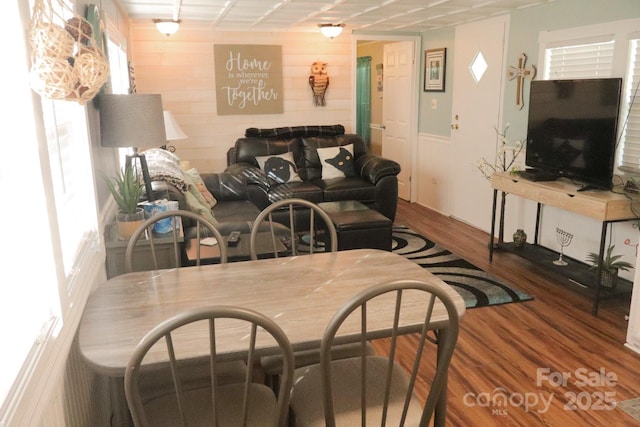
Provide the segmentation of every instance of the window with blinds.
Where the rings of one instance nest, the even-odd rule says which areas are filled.
[[[590,78],[607,77],[611,76],[614,46],[613,40],[606,42],[580,45],[566,46],[547,49],[544,73],[545,79],[559,79]]]
[[[634,19],[574,29],[540,33],[540,40],[543,79],[566,79],[623,77],[624,91],[620,111],[619,136],[616,166],[623,171],[640,173],[640,107],[637,100],[638,86],[640,82],[640,35],[637,30],[640,26],[640,20]]]

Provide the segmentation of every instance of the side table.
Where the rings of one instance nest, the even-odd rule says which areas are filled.
[[[105,232],[106,262],[105,260],[107,279],[126,273],[125,264],[125,254],[128,243],[128,240],[119,240],[116,224],[106,225]],[[171,268],[175,267],[173,246],[173,238],[171,233],[167,233],[167,238],[155,237],[154,239],[159,268]],[[147,240],[140,239],[136,247],[136,255],[135,262],[136,270],[151,270],[155,269],[151,257],[150,246]],[[181,230],[178,240],[180,243],[184,241],[183,235]]]

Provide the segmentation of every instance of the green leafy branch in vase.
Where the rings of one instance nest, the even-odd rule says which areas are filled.
[[[508,172],[512,173],[522,169],[522,165],[519,158],[524,149],[526,144],[526,140],[509,140],[506,135],[510,124],[507,124],[501,133],[496,126],[494,127],[497,137],[497,142],[498,146],[496,154],[495,162],[490,162],[483,157],[474,164],[486,179],[490,180],[492,175],[497,172]]]

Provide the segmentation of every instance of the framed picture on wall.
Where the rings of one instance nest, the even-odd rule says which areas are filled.
[[[446,58],[446,48],[439,48],[437,49],[425,50],[424,91],[427,92],[445,92]]]

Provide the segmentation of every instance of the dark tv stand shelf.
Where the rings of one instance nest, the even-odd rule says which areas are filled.
[[[596,280],[596,272],[588,264],[567,256],[563,254],[563,259],[569,265],[563,266],[559,266],[552,263],[559,258],[559,252],[547,248],[539,245],[525,243],[523,247],[518,247],[513,243],[504,242],[499,244],[497,249],[518,255],[526,259],[531,262],[566,278],[567,282],[563,284],[571,289],[589,296],[593,296],[597,285]],[[618,278],[617,286],[613,291],[607,288],[602,287],[599,296],[601,300],[607,298],[612,298],[631,293],[632,285],[631,281],[622,278]]]
[[[495,173],[490,180],[494,190],[489,257],[492,262],[494,249],[502,249],[519,254],[561,274],[573,281],[582,284],[592,294],[593,300],[592,314],[597,315],[598,305],[601,298],[607,296],[599,282],[601,267],[600,263],[594,275],[594,270],[589,271],[587,265],[575,260],[575,268],[560,267],[553,265],[551,261],[558,258],[558,253],[538,245],[538,239],[542,206],[548,205],[598,220],[602,225],[599,254],[601,261],[604,255],[607,230],[611,223],[638,219],[632,210],[630,200],[623,195],[605,191],[580,191],[580,187],[563,179],[546,182],[534,182],[509,173]],[[504,242],[504,217],[507,193],[537,202],[537,210],[534,239],[534,243],[517,250]],[[502,192],[499,214],[498,241],[495,245],[496,218],[498,211],[498,191]],[[627,291],[631,287],[623,285],[621,291]]]

